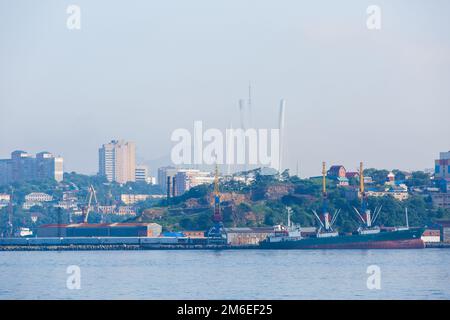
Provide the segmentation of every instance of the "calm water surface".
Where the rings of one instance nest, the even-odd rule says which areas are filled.
[[[360,250],[282,251],[249,250],[229,251],[100,251],[78,252],[0,252],[0,299],[350,299],[450,299],[450,249],[425,249],[421,250]],[[69,290],[65,284],[69,276],[66,272],[69,265],[78,265],[81,271],[81,289]],[[381,271],[381,290],[369,290],[366,283],[369,276],[366,268],[371,265],[378,265]]]

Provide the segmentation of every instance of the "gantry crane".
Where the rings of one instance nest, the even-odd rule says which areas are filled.
[[[88,194],[86,199],[87,205],[82,208],[82,222],[84,223],[88,223],[89,212],[90,213],[92,209],[92,200],[94,200],[95,205],[94,209],[98,212],[98,202],[95,189],[94,188],[92,184],[88,186]]]
[[[217,164],[215,169],[214,188],[214,212],[212,218],[214,224],[212,228],[209,230],[208,235],[209,238],[217,238],[222,237],[223,227],[223,217],[221,211],[220,202],[219,179],[218,166],[217,168]]]

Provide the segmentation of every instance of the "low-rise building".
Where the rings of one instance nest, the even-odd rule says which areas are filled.
[[[437,243],[441,241],[441,237],[440,230],[432,229],[426,229],[422,235],[421,238],[425,243]]]
[[[273,227],[249,228],[225,228],[225,232],[228,244],[233,246],[252,245],[257,245],[261,241],[267,238],[267,236],[273,233]]]
[[[139,202],[144,201],[151,197],[150,195],[144,194],[121,194],[121,200],[124,204],[129,205],[135,204],[135,203]]]
[[[431,196],[432,202],[435,207],[440,208],[446,209],[450,209],[450,193],[432,193]]]
[[[339,178],[337,177],[345,178],[346,176],[346,170],[344,166],[340,165],[334,165],[330,167],[330,168],[327,172],[327,176],[331,178]]]
[[[28,210],[32,208],[33,207],[37,206],[41,207],[43,204],[42,202],[32,201],[27,201],[23,203],[22,207],[24,210]]]
[[[65,210],[76,209],[78,208],[78,204],[76,201],[68,200],[62,200],[55,204],[54,207],[63,209]]]
[[[2,208],[8,206],[10,202],[10,196],[9,194],[5,194],[1,193],[0,196],[0,208]]]
[[[25,201],[22,206],[24,210],[28,210],[31,208],[35,206],[43,206],[44,201],[45,202],[50,202],[54,199],[53,198],[52,196],[45,193],[39,192],[32,192],[34,193],[30,193],[25,196]]]
[[[185,237],[192,238],[205,238],[205,231],[184,231],[182,232]]]
[[[442,221],[438,221],[437,224],[440,228],[441,241],[443,242],[450,243],[450,220],[440,220]]]
[[[53,198],[52,196],[45,193],[39,192],[33,192],[31,193],[30,193],[25,196],[25,200],[31,202],[49,202],[53,200]]]
[[[358,172],[346,172],[346,178],[351,179],[359,179],[359,175],[360,176]]]
[[[156,237],[160,236],[162,229],[161,225],[154,223],[124,223],[102,224],[95,224],[82,223],[78,224],[49,224],[40,226],[37,231],[37,236],[40,237]]]
[[[342,186],[348,186],[349,184],[349,180],[346,175],[347,175],[347,173],[345,167],[341,165],[334,165],[330,167],[330,168],[327,172],[327,177],[330,179],[337,181],[337,185]]]
[[[98,209],[101,214],[114,214],[116,209],[116,205],[104,205],[102,206],[98,206]]]
[[[132,206],[118,206],[115,212],[113,213],[120,215],[136,215],[136,212],[134,207]]]

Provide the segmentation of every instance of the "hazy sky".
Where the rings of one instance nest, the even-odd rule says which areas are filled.
[[[253,124],[264,128],[277,127],[278,103],[280,98],[286,99],[287,163],[294,171],[298,160],[302,176],[320,174],[322,161],[342,164],[353,171],[362,159],[367,166],[384,168],[421,169],[431,167],[439,152],[450,150],[450,4],[448,0],[396,1],[202,0],[117,1],[104,0],[39,0],[0,0],[0,158],[6,158],[13,149],[21,149],[34,153],[45,149],[65,157],[65,169],[89,173],[97,172],[98,146],[114,138],[136,141],[139,161],[147,161],[168,157],[171,148],[170,133],[177,128],[192,129],[194,120],[202,120],[205,126],[223,129],[231,123],[239,125],[238,99],[247,97],[248,83],[252,82]],[[366,8],[372,4],[380,5],[382,12],[381,31],[368,30]],[[81,30],[68,30],[66,7],[75,3],[81,7]]]

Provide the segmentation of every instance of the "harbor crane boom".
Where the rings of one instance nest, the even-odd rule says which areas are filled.
[[[83,208],[83,217],[82,222],[84,223],[88,223],[89,212],[90,213],[92,209],[92,200],[94,200],[95,204],[95,208],[98,212],[98,202],[95,189],[94,188],[92,184],[88,187],[87,204],[88,205]]]

